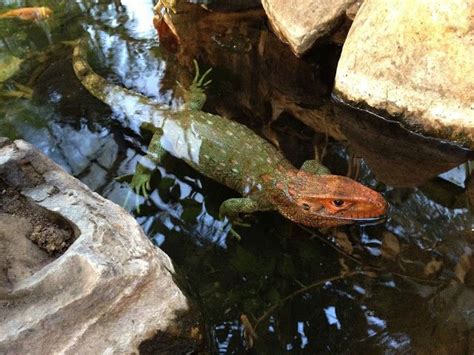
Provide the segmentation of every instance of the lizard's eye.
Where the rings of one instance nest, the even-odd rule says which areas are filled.
[[[302,206],[304,210],[309,211],[310,210],[310,206],[308,204],[304,203],[303,202]]]
[[[335,207],[341,207],[346,203],[342,200],[333,200],[332,203]]]

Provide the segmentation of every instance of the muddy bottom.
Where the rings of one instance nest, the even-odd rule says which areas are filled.
[[[10,234],[10,238],[16,238],[22,234],[50,255],[57,255],[62,253],[71,245],[75,238],[74,232],[72,228],[62,217],[51,212],[31,202],[17,191],[0,180],[0,234]],[[15,219],[22,223],[11,223]]]

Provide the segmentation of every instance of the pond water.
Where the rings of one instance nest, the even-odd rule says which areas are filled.
[[[469,166],[461,163],[471,153],[440,143],[426,142],[405,132],[395,136],[371,133],[369,125],[357,126],[362,119],[351,113],[325,120],[334,110],[330,95],[332,80],[340,49],[335,45],[325,45],[298,60],[268,31],[259,9],[194,21],[188,17],[176,19],[179,40],[162,24],[159,35],[153,25],[152,1],[86,1],[0,1],[0,10],[26,6],[49,6],[54,12],[49,21],[0,20],[0,62],[3,85],[0,98],[0,136],[26,139],[97,193],[130,209],[151,240],[172,258],[190,294],[202,310],[209,351],[224,353],[440,353],[474,353],[474,329],[473,214],[469,207]],[[279,145],[295,166],[314,156],[313,146],[333,173],[355,177],[383,193],[392,206],[386,223],[373,226],[351,226],[334,230],[311,230],[299,226],[272,212],[252,215],[250,228],[238,228],[240,240],[229,234],[229,225],[217,218],[220,202],[237,194],[203,176],[176,159],[168,159],[152,176],[153,191],[148,199],[136,195],[115,177],[133,173],[137,161],[144,155],[151,136],[137,129],[132,117],[124,117],[90,95],[77,80],[71,67],[72,41],[87,36],[91,47],[90,64],[106,79],[148,96],[163,104],[178,107],[184,102],[176,80],[188,85],[193,77],[192,59],[197,58],[203,67],[214,67],[206,111],[234,118]],[[387,159],[391,145],[397,149],[394,159]],[[395,142],[378,149],[374,141]]]

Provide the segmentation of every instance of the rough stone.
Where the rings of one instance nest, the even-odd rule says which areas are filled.
[[[425,0],[398,0],[392,1],[368,0],[363,3],[355,19],[343,48],[337,71],[335,82],[335,91],[344,101],[371,108],[400,120],[409,128],[425,134],[461,143],[470,148],[474,148],[474,77],[473,73],[474,61],[474,43],[473,18],[474,0],[455,0],[447,2],[441,2]]]
[[[50,354],[136,353],[150,347],[163,354],[172,348],[175,353],[189,352],[201,341],[196,310],[177,285],[173,266],[169,257],[149,241],[135,220],[122,208],[94,193],[24,141],[16,141],[0,148],[0,176],[2,204],[0,214],[0,247],[2,255],[0,266],[0,353],[15,354]],[[41,236],[55,234],[54,246],[62,236],[66,245],[66,250],[47,249]],[[159,346],[152,344],[155,338]]]
[[[312,47],[316,40],[331,32],[344,17],[348,8],[356,1],[352,0],[323,0],[319,1],[309,0],[262,0],[262,4],[274,30],[281,40],[288,43],[295,54],[299,56],[303,54]]]

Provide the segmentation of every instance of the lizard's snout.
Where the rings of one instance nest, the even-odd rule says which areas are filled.
[[[372,190],[370,192],[374,195],[375,199],[371,201],[370,206],[367,206],[366,213],[358,216],[353,216],[352,220],[356,223],[360,225],[373,225],[385,222],[389,214],[390,205],[381,194],[380,194]]]

